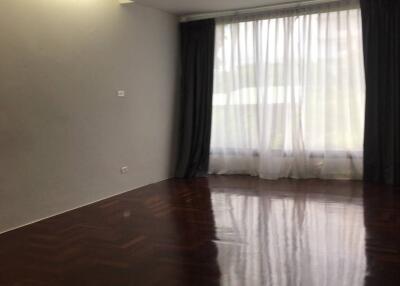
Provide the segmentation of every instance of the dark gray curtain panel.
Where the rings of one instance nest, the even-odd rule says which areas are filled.
[[[400,62],[400,1],[386,0],[361,0],[366,74],[366,85],[367,89],[364,154],[364,180],[370,182],[381,183],[399,185],[400,159]]]
[[[188,178],[207,175],[209,160],[211,129],[212,105],[213,81],[214,57],[215,29],[215,19],[210,20],[206,20],[182,23],[180,28],[181,38],[181,111],[180,142],[179,155],[176,176],[182,178]]]

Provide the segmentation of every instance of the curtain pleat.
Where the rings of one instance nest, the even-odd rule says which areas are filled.
[[[211,129],[212,103],[213,77],[215,29],[215,20],[212,19],[181,24],[181,90],[182,94],[181,99],[181,115],[179,156],[176,173],[176,177],[185,178],[207,175],[209,160],[210,141]]]
[[[384,0],[380,1],[368,0],[362,0],[361,4],[363,25],[364,47],[366,74],[366,88],[367,92],[366,103],[364,156],[364,181],[397,185],[400,183],[400,83],[400,2]]]
[[[210,165],[210,173],[221,174],[249,174],[268,179],[276,179],[284,177],[297,178],[362,179],[363,169],[364,116],[365,104],[365,84],[362,39],[361,12],[357,1],[343,1],[338,4],[331,4],[302,10],[270,12],[265,15],[227,18],[217,21],[214,77],[213,114]]]

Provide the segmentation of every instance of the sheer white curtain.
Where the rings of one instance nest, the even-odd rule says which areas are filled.
[[[217,24],[211,149],[210,160],[210,173],[225,174],[250,174],[269,179],[275,179],[283,177],[301,178],[354,179],[362,178],[362,160],[364,129],[365,87],[362,40],[361,12],[356,1],[343,1],[339,4],[333,4],[305,9],[267,14],[255,17],[237,17],[220,20]]]

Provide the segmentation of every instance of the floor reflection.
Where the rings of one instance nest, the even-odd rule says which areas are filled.
[[[87,285],[106,286],[282,286],[400,286],[400,187],[386,187],[353,182],[306,180],[288,180],[270,181],[244,176],[211,176],[190,180],[173,179],[147,186],[31,225],[0,236],[0,285],[61,286],[66,285],[83,286]]]
[[[329,201],[323,196],[317,194],[304,192],[290,194],[274,192],[240,192],[232,193],[232,189],[214,188],[212,195],[212,202],[215,219],[218,253],[218,261],[221,272],[221,285],[237,286],[256,285],[281,286],[285,285],[296,286],[359,286],[364,285],[367,268],[367,263],[365,249],[366,232],[365,231],[362,197],[343,197],[337,196],[333,201]]]

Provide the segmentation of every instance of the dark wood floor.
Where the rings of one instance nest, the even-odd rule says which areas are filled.
[[[400,285],[400,190],[364,184],[357,182],[307,181],[288,180],[272,182],[249,177],[220,177],[187,181],[183,180],[170,180],[139,189],[32,225],[0,236],[0,285],[14,286],[65,285],[127,286],[154,285],[180,285],[184,286],[201,285],[251,286],[255,285],[284,286],[317,286]]]

